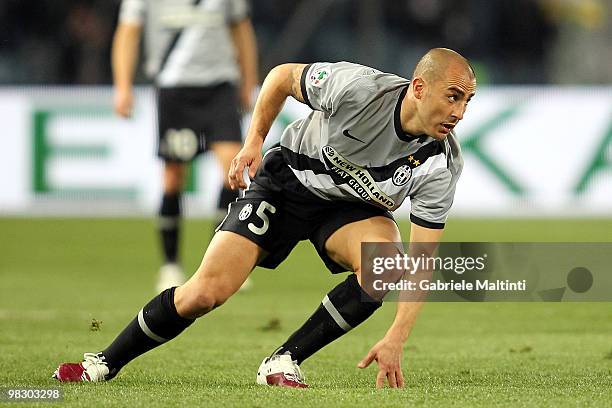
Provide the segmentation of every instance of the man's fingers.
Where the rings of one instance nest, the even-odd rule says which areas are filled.
[[[375,358],[376,354],[371,351],[370,351],[365,358],[360,361],[357,366],[357,367],[362,369],[368,367]]]
[[[233,176],[235,165],[235,161],[233,158],[231,162],[230,163],[230,167],[227,176],[229,185],[231,189],[235,189],[235,186],[233,180]]]
[[[236,176],[237,184],[238,188],[242,189],[246,189],[248,187],[244,177],[244,174],[249,171],[247,170],[249,169],[246,163],[241,161],[238,166],[236,170]]]
[[[397,384],[395,371],[392,370],[387,373],[387,377],[389,385],[392,388],[397,388]]]
[[[234,159],[231,164],[230,169],[228,176],[230,187],[233,189],[240,188],[244,188],[244,182],[242,179],[242,173],[245,165],[241,160]]]
[[[397,383],[398,387],[403,388],[405,385],[403,375],[401,368],[400,368],[396,371],[396,375]]]
[[[113,101],[114,110],[116,114],[124,118],[128,118],[132,115],[133,107],[133,98],[131,94],[119,93],[115,93]]]
[[[124,118],[126,118],[130,117],[131,113],[131,109],[128,107],[120,105],[116,105],[118,106],[115,106],[115,113],[120,116]]]
[[[255,176],[258,166],[259,168],[260,160],[259,162],[258,158],[255,158],[249,167],[249,169],[248,173],[250,178],[253,179]]]
[[[382,388],[384,387],[385,379],[387,375],[386,371],[382,369],[379,369],[376,380],[376,388]]]

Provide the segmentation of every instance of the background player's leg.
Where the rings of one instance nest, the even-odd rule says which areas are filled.
[[[180,266],[178,257],[179,253],[180,231],[182,215],[182,209],[181,200],[187,173],[187,163],[171,161],[165,161],[163,173],[163,194],[159,211],[158,225],[163,258],[163,263],[160,269],[157,286],[158,291],[174,286],[178,286],[184,282],[185,278],[184,274]]]
[[[355,272],[326,295],[322,302],[312,315],[280,348],[276,350],[274,354],[291,354],[291,358],[300,364],[303,360],[366,320],[382,303],[371,298],[360,286],[361,260],[361,242],[401,242],[401,237],[396,225],[393,221],[385,217],[374,217],[367,219],[345,225],[333,233],[326,242],[325,248],[329,256],[336,262]]]
[[[167,289],[147,303],[139,313],[107,348],[101,354],[109,369],[108,379],[113,377],[124,365],[140,355],[176,337],[196,319],[222,304],[239,289],[261,257],[265,254],[258,245],[233,232],[223,231],[217,233],[211,242],[196,273],[181,287]]]
[[[233,202],[238,196],[238,190],[230,190],[228,182],[228,174],[231,162],[232,159],[237,155],[240,150],[241,146],[239,142],[229,141],[219,141],[211,144],[210,149],[215,155],[221,166],[223,183],[221,189],[218,202],[219,221],[223,218],[230,202]]]

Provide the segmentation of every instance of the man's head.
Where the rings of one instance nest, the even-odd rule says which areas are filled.
[[[469,101],[476,91],[476,80],[474,72],[468,61],[464,57],[452,50],[444,48],[435,48],[426,53],[417,64],[411,82],[411,96],[415,104],[415,114],[410,117],[415,129],[436,139],[443,140],[454,126],[462,119]]]

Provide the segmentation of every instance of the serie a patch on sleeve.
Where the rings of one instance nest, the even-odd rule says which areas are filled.
[[[331,74],[331,66],[323,66],[312,71],[309,77],[310,85],[317,87],[321,87],[323,84]]]

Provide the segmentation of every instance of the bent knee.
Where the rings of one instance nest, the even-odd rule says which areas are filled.
[[[221,306],[232,295],[229,291],[219,286],[212,284],[202,288],[197,288],[193,285],[186,284],[177,289],[175,297],[175,303],[178,314],[185,318],[198,318],[211,311],[215,308]]]
[[[379,237],[367,241],[365,246],[362,245],[360,251],[359,256],[355,256],[351,264],[351,269],[360,277],[363,271],[372,271],[375,258],[394,258],[399,255],[402,256],[404,253],[403,248],[400,247],[401,243],[384,238]],[[362,265],[362,262],[366,262],[368,265]]]
[[[187,169],[187,165],[183,163],[171,162],[166,162],[165,164],[163,180],[164,188],[165,193],[175,194],[180,192],[183,190],[186,177]]]

